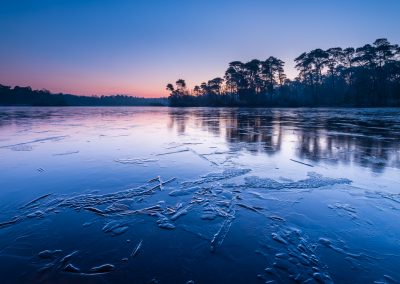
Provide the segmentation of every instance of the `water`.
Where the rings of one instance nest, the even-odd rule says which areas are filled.
[[[400,281],[400,222],[400,109],[306,109],[122,108],[3,108],[0,112],[0,283],[194,283],[286,283],[297,282],[318,283],[363,283]]]

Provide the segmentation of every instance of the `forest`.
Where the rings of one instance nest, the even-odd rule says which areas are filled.
[[[25,87],[15,86],[14,88],[0,84],[0,105],[7,106],[84,106],[164,106],[169,103],[164,98],[143,98],[124,95],[100,96],[81,96],[59,93],[61,94],[54,94],[47,90],[34,90],[30,87]]]
[[[292,80],[287,78],[284,69],[285,62],[278,58],[272,56],[264,60],[254,59],[248,62],[234,61],[230,63],[223,77],[219,77],[206,81],[189,90],[184,79],[178,79],[174,85],[169,83],[166,88],[170,93],[168,102],[172,106],[227,106],[282,107],[400,107],[400,47],[396,44],[392,44],[385,38],[375,40],[372,45],[371,43],[357,48],[350,47],[346,48],[334,47],[326,50],[316,49],[303,53],[294,59],[298,72],[298,76]]]

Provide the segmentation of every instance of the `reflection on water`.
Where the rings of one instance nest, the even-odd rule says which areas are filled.
[[[0,284],[29,283],[274,283],[379,283],[400,281],[400,251],[398,240],[400,232],[400,109],[247,109],[134,107],[4,108],[0,111]]]
[[[369,168],[378,173],[384,171],[385,167],[400,168],[400,109],[245,109],[194,108],[184,109],[173,108],[166,110],[154,108],[136,110],[132,112],[126,109],[95,108],[83,113],[78,109],[71,108],[67,111],[51,108],[41,108],[33,113],[26,108],[12,109],[3,108],[0,112],[0,129],[9,125],[13,125],[28,127],[37,123],[49,123],[72,119],[77,126],[80,119],[90,120],[112,117],[112,119],[136,117],[140,115],[143,120],[151,120],[155,117],[159,117],[166,121],[167,128],[176,128],[177,133],[190,135],[191,127],[197,128],[210,133],[215,136],[223,137],[230,148],[236,150],[241,149],[253,153],[273,155],[281,151],[284,145],[295,143],[296,157],[301,159],[332,164],[340,163],[356,165]]]
[[[168,125],[171,128],[175,126],[179,134],[184,134],[188,123],[192,123],[198,127],[215,135],[224,137],[229,146],[233,149],[244,149],[250,152],[262,153],[273,155],[282,150],[282,144],[295,143],[296,156],[301,159],[306,159],[316,162],[322,162],[334,164],[339,163],[349,164],[354,163],[360,166],[370,168],[375,172],[382,172],[387,167],[400,168],[400,111],[396,109],[387,110],[377,109],[362,110],[352,109],[292,109],[288,110],[242,109],[173,109],[169,111],[170,121]]]

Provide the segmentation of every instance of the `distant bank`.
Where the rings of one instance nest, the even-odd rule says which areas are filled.
[[[76,95],[59,93],[60,94],[54,94],[47,90],[34,90],[30,87],[21,87],[17,86],[13,88],[9,86],[1,85],[0,83],[0,106],[168,106],[168,99],[164,98],[147,98],[135,97],[124,95],[100,96],[80,96]]]

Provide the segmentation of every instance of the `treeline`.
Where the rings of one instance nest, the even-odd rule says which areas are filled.
[[[53,94],[46,90],[34,90],[30,87],[21,87],[17,86],[13,88],[9,86],[0,85],[0,105],[6,106],[15,105],[38,106],[163,106],[168,104],[167,99],[142,98],[123,95],[103,96],[80,96],[68,94]]]
[[[169,102],[171,106],[278,106],[283,107],[322,106],[377,107],[400,106],[400,47],[396,44],[392,44],[386,39],[382,38],[358,48],[344,48],[336,47],[325,50],[317,49],[303,53],[294,60],[299,74],[294,80],[288,79],[285,74],[283,61],[272,56],[264,61],[255,59],[245,63],[238,61],[231,62],[223,78],[218,77],[196,86],[190,91],[187,87],[184,79],[177,80],[175,85],[167,84],[167,90],[170,91]]]

